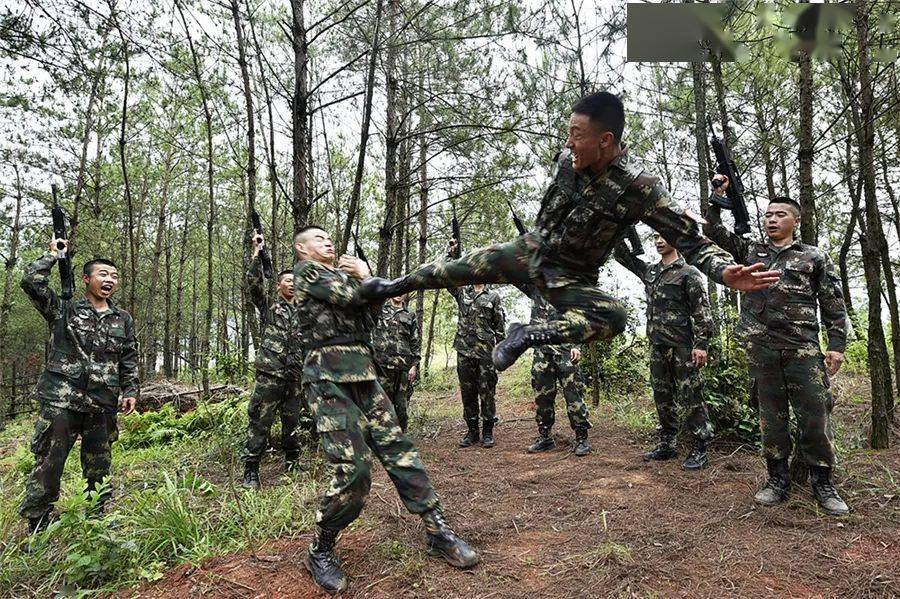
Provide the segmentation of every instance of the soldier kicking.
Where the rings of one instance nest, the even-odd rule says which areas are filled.
[[[53,239],[49,252],[26,267],[21,286],[34,306],[50,326],[50,354],[37,386],[40,410],[31,444],[35,465],[26,484],[26,493],[20,507],[20,514],[28,519],[29,531],[33,533],[45,528],[53,516],[53,505],[59,497],[61,479],[67,457],[77,438],[81,437],[81,465],[88,492],[96,491],[109,473],[111,458],[111,444],[118,436],[116,409],[128,415],[134,411],[139,394],[138,359],[133,318],[110,299],[119,286],[119,272],[112,261],[100,258],[85,263],[83,269],[84,297],[80,299],[61,299],[49,284],[50,273],[57,260],[58,247],[68,248],[67,240]],[[96,512],[101,512],[107,496],[102,494]]]
[[[832,475],[835,459],[831,414],[834,404],[829,377],[837,373],[843,363],[846,344],[846,311],[839,280],[826,253],[816,247],[795,241],[801,218],[801,206],[786,196],[771,199],[765,213],[766,242],[748,241],[722,226],[719,206],[711,202],[707,217],[706,233],[743,263],[762,261],[768,268],[779,268],[784,277],[765,292],[743,293],[739,331],[748,342],[749,371],[757,389],[763,452],[767,465],[768,481],[754,496],[756,502],[769,506],[783,502],[788,496],[791,482],[788,461],[792,450],[789,411],[793,410],[799,433],[798,456],[810,466],[812,490],[817,501],[827,514],[846,515],[850,510],[833,486]],[[817,306],[829,340],[824,357],[820,348]],[[723,196],[729,184],[728,178],[718,174],[714,179],[715,193]]]
[[[635,256],[621,243],[615,250],[615,259],[641,279],[645,286],[647,298],[647,336],[650,342],[650,364],[651,384],[659,419],[657,447],[643,454],[644,461],[673,459],[678,456],[675,441],[679,428],[686,429],[692,439],[692,449],[681,466],[686,470],[699,470],[709,465],[706,447],[714,432],[703,397],[703,381],[700,370],[707,364],[709,339],[714,331],[704,277],[696,268],[685,263],[676,250],[656,233],[655,246],[662,260],[650,266]]]
[[[302,398],[300,385],[303,360],[303,346],[295,315],[293,271],[287,269],[277,275],[275,301],[271,302],[267,296],[259,252],[264,243],[263,235],[256,234],[253,239],[253,256],[246,278],[249,295],[259,314],[261,338],[255,360],[256,384],[248,405],[248,426],[247,437],[241,457],[244,462],[243,487],[254,490],[260,489],[259,468],[276,414],[280,414],[282,443],[286,473],[299,468],[300,443],[299,432],[304,431],[307,439],[313,439],[314,429],[311,416]]]
[[[493,363],[502,372],[531,346],[586,342],[614,337],[625,329],[627,314],[622,302],[596,287],[599,269],[632,225],[641,220],[659,233],[689,261],[717,282],[744,291],[763,289],[778,280],[779,272],[763,272],[763,263],[747,266],[734,263],[732,257],[701,234],[697,222],[674,203],[658,179],[642,170],[623,146],[624,109],[620,100],[610,93],[600,92],[583,97],[572,109],[566,151],[559,156],[553,182],[544,195],[534,230],[512,241],[469,252],[456,260],[440,260],[426,264],[395,280],[372,278],[363,283],[359,292],[369,300],[382,299],[420,289],[455,287],[478,283],[511,283],[518,286],[532,284],[561,315],[561,319],[543,323],[510,326],[507,337],[492,352]]]
[[[385,468],[407,510],[423,517],[429,554],[441,556],[455,567],[466,568],[479,563],[479,555],[447,525],[438,500],[416,449],[400,428],[394,408],[378,381],[369,339],[380,302],[372,303],[359,297],[359,282],[371,276],[363,260],[344,255],[333,268],[335,256],[331,238],[321,228],[309,226],[296,233],[294,245],[299,260],[295,267],[296,309],[307,353],[303,371],[303,381],[315,420],[322,448],[332,468],[333,478],[316,515],[316,532],[304,562],[317,584],[328,592],[337,593],[346,588],[347,581],[334,550],[337,535],[359,516],[370,489],[371,477],[369,464],[373,453]]]

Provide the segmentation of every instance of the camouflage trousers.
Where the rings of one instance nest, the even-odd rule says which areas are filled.
[[[35,466],[26,482],[26,493],[18,511],[24,518],[38,518],[49,512],[59,497],[61,480],[67,458],[77,438],[81,437],[81,459],[82,473],[90,489],[101,483],[109,473],[111,461],[111,444],[118,438],[117,418],[115,413],[88,413],[44,405],[36,422],[34,434],[31,443],[31,450],[35,457]]]
[[[314,415],[321,445],[332,470],[333,477],[316,515],[317,525],[332,531],[342,530],[358,517],[364,505],[371,486],[370,464],[373,453],[386,470],[407,510],[413,513],[424,513],[440,505],[415,446],[403,433],[399,427],[393,405],[377,381],[340,383],[324,380],[306,382],[308,402]]]
[[[492,362],[490,355],[480,358],[457,355],[457,370],[463,407],[463,416],[465,421],[470,424],[478,424],[479,418],[484,421],[494,421],[496,416],[495,397],[495,390],[498,379],[497,372]]]
[[[830,389],[830,381],[824,366],[824,358],[818,347],[802,349],[774,349],[752,342],[748,350],[749,372],[757,389],[763,453],[766,458],[785,459],[790,457],[792,446],[789,412],[792,408],[797,424],[798,454],[808,465],[833,467],[835,460],[831,414],[834,404],[834,399]]]
[[[561,390],[566,403],[567,413],[572,430],[591,428],[591,424],[588,418],[588,411],[583,399],[583,387],[578,366],[573,364],[568,353],[546,353],[535,349],[531,373],[531,383],[536,395],[536,421],[539,428],[551,429],[555,422],[555,400],[558,388]]]
[[[439,260],[420,266],[407,275],[408,290],[456,287],[480,283],[503,283],[535,286],[546,300],[560,313],[562,319],[525,325],[525,330],[546,333],[547,344],[580,343],[598,339],[608,339],[624,331],[627,321],[627,311],[623,303],[611,295],[588,283],[574,282],[561,287],[548,288],[543,278],[529,268],[530,259],[538,249],[538,242],[532,234],[526,234],[510,242],[496,244],[469,252],[455,260]]]
[[[660,438],[673,443],[680,428],[686,430],[695,440],[710,440],[713,436],[714,432],[703,397],[703,382],[700,369],[692,363],[692,348],[684,347],[671,347],[651,344],[650,353],[650,371],[654,400],[659,418]]]
[[[286,456],[294,457],[299,454],[301,446],[301,434],[312,442],[315,432],[312,419],[302,397],[300,382],[294,379],[277,377],[265,372],[257,372],[255,388],[248,405],[248,432],[241,458],[245,462],[261,462],[268,443],[270,430],[277,414],[280,414],[281,426],[282,448]]]
[[[393,404],[399,425],[405,434],[408,426],[408,404],[413,392],[413,385],[409,382],[408,377],[409,369],[402,369],[381,367],[381,373],[379,381],[383,389]]]

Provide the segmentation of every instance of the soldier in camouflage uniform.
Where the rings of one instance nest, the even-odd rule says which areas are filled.
[[[590,451],[590,446],[587,441],[588,431],[591,426],[586,405],[583,400],[583,385],[577,364],[581,356],[581,349],[572,344],[540,346],[534,348],[531,375],[532,386],[536,395],[536,420],[539,436],[527,449],[528,454],[551,450],[557,445],[550,432],[555,421],[555,402],[557,387],[561,390],[566,403],[568,419],[576,437],[573,452],[579,457],[587,455]],[[559,318],[559,313],[533,288],[525,285],[524,289],[532,300],[531,323],[538,324]]]
[[[52,517],[52,508],[60,493],[60,483],[67,457],[77,438],[81,437],[81,465],[89,493],[97,489],[109,472],[111,459],[110,445],[118,436],[116,408],[128,415],[134,411],[139,394],[137,345],[132,317],[110,299],[117,289],[119,282],[117,269],[111,261],[104,259],[91,260],[83,266],[84,297],[80,299],[61,299],[49,284],[50,273],[56,261],[57,243],[67,244],[66,240],[52,240],[51,251],[27,266],[21,284],[32,303],[49,325],[51,334],[49,358],[37,386],[40,411],[31,445],[35,458],[35,466],[26,484],[26,493],[20,507],[20,514],[28,519],[30,532],[43,529]],[[105,495],[100,497],[99,511],[106,499]]]
[[[371,486],[370,464],[372,452],[385,468],[407,509],[423,518],[429,554],[442,556],[452,565],[463,568],[475,565],[479,560],[478,554],[449,528],[441,512],[441,506],[415,447],[399,427],[393,406],[378,382],[370,337],[381,302],[373,304],[359,296],[359,281],[369,276],[368,268],[363,261],[351,256],[342,256],[334,269],[334,249],[328,234],[318,227],[306,227],[295,236],[295,247],[299,260],[295,267],[296,309],[307,353],[303,371],[303,381],[310,407],[315,418],[321,446],[332,468],[333,478],[316,515],[317,529],[304,562],[317,584],[330,592],[340,592],[348,584],[333,549],[338,533],[358,517]]]
[[[373,334],[373,342],[376,363],[380,370],[380,383],[393,404],[401,429],[405,434],[408,424],[408,403],[413,391],[413,383],[416,379],[420,357],[421,343],[416,315],[406,308],[406,296],[394,297],[384,305]]]
[[[254,253],[246,278],[249,295],[259,314],[262,335],[255,361],[256,384],[248,405],[248,432],[242,456],[245,466],[241,485],[254,491],[260,488],[259,468],[276,414],[280,412],[282,442],[286,471],[291,472],[299,467],[301,429],[309,440],[313,440],[314,430],[311,416],[303,401],[300,384],[303,360],[303,348],[293,302],[294,295],[293,272],[289,270],[283,271],[277,275],[275,302],[270,302],[266,293],[259,252],[265,239],[257,234],[254,238]]]
[[[565,152],[559,155],[554,179],[544,196],[534,230],[510,242],[468,252],[457,260],[441,260],[424,265],[405,276],[392,281],[374,278],[363,284],[361,292],[368,299],[379,299],[420,289],[454,287],[478,283],[532,284],[561,314],[561,319],[546,323],[511,326],[504,341],[494,348],[492,355],[496,369],[503,371],[531,346],[586,342],[596,338],[607,339],[625,330],[627,312],[620,301],[596,287],[599,269],[632,225],[640,220],[661,233],[681,254],[715,281],[740,290],[762,289],[778,279],[778,273],[761,272],[762,265],[747,267],[735,264],[730,255],[701,235],[697,221],[675,204],[657,178],[645,172],[623,147],[624,109],[618,97],[602,91],[585,97],[573,107]]]
[[[629,252],[622,243],[615,250],[615,259],[640,278],[645,286],[647,298],[647,335],[650,342],[650,362],[651,384],[659,419],[659,442],[655,448],[645,453],[644,461],[673,459],[678,456],[675,441],[679,428],[686,429],[693,439],[693,448],[682,465],[685,470],[698,470],[708,466],[707,443],[713,436],[713,429],[703,397],[703,384],[701,372],[707,361],[708,342],[713,332],[713,326],[704,278],[696,268],[685,263],[676,250],[657,233],[654,242],[662,260],[650,266]]]
[[[749,372],[757,388],[763,449],[769,480],[755,496],[757,503],[774,505],[786,499],[790,485],[789,457],[791,453],[790,408],[795,414],[799,435],[798,456],[810,466],[812,491],[825,512],[835,515],[845,515],[850,511],[832,484],[832,472],[835,460],[831,414],[834,404],[829,377],[838,371],[843,361],[846,344],[846,312],[839,280],[826,253],[816,247],[795,241],[795,231],[799,229],[801,210],[797,202],[787,197],[775,197],[767,206],[764,223],[768,239],[764,242],[749,241],[727,230],[721,223],[720,208],[711,203],[707,218],[706,233],[744,263],[762,261],[767,267],[782,270],[782,279],[768,290],[743,294],[739,331],[748,343]],[[828,338],[827,349],[823,357],[820,346],[817,307]],[[728,184],[727,178],[720,190],[723,195]]]

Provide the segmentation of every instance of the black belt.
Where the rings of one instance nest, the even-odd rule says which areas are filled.
[[[305,344],[305,349],[310,350],[318,349],[330,346],[343,345],[352,345],[357,344],[362,345],[371,350],[369,340],[361,338],[348,336],[340,336],[318,341],[315,341]]]

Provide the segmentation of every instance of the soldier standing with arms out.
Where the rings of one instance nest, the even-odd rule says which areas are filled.
[[[413,391],[413,384],[418,373],[421,344],[416,315],[406,308],[406,296],[393,297],[382,309],[373,336],[373,344],[376,362],[381,372],[379,381],[393,404],[401,429],[405,434],[408,424],[408,403]]]
[[[374,278],[365,282],[360,291],[368,299],[380,299],[420,289],[454,287],[480,283],[530,284],[562,314],[560,319],[546,323],[511,326],[504,341],[496,346],[491,355],[498,370],[503,371],[531,346],[581,342],[610,338],[624,331],[628,314],[620,301],[596,287],[599,269],[633,224],[640,220],[661,233],[683,256],[717,282],[741,290],[763,289],[778,279],[778,272],[761,272],[762,264],[747,266],[735,264],[730,256],[702,235],[696,222],[674,203],[657,178],[645,172],[627,153],[623,144],[624,109],[620,100],[611,93],[599,92],[584,97],[572,108],[565,154],[561,152],[552,184],[546,191],[536,221],[536,229],[512,241],[468,252],[458,260],[440,260],[421,266],[409,274],[392,281]]]
[[[561,389],[565,401],[570,425],[575,433],[575,443],[572,451],[579,457],[587,455],[590,451],[590,446],[587,441],[588,431],[591,426],[586,405],[583,400],[583,388],[578,365],[581,355],[581,349],[572,344],[562,344],[534,347],[531,377],[532,387],[536,395],[536,420],[539,436],[527,449],[528,454],[551,450],[557,446],[550,430],[555,422],[555,401],[557,388]],[[560,317],[555,309],[534,290],[526,287],[532,300],[531,324],[540,324]]]
[[[332,593],[341,592],[348,583],[333,548],[338,534],[359,516],[370,489],[371,479],[369,464],[373,452],[385,468],[406,508],[423,518],[429,555],[440,555],[455,567],[468,568],[479,562],[479,555],[449,528],[416,448],[400,429],[393,406],[378,382],[373,355],[369,342],[375,316],[380,306],[359,297],[359,282],[371,276],[363,260],[347,255],[341,257],[336,268],[332,266],[335,256],[331,238],[321,228],[309,226],[295,234],[294,244],[299,260],[295,266],[296,305],[302,334],[306,342],[307,353],[303,371],[303,382],[316,424],[322,448],[333,470],[333,478],[316,515],[316,532],[304,563],[318,585]]]
[[[673,459],[678,456],[675,442],[679,426],[688,431],[693,440],[693,448],[682,465],[685,470],[697,470],[707,467],[709,463],[706,447],[714,432],[703,397],[703,384],[701,370],[707,363],[709,340],[714,330],[703,275],[695,268],[687,264],[677,251],[656,233],[655,246],[661,257],[660,262],[649,266],[631,253],[621,243],[615,250],[615,259],[641,279],[645,286],[647,298],[647,335],[650,342],[650,362],[651,384],[659,419],[659,442],[656,447],[643,455],[644,461]]]
[[[34,533],[46,527],[53,516],[52,508],[60,493],[60,483],[67,457],[77,438],[81,437],[81,464],[88,491],[95,491],[110,472],[111,444],[118,436],[116,409],[128,415],[134,411],[139,394],[137,345],[132,317],[110,299],[119,286],[118,270],[112,261],[100,258],[89,261],[83,267],[84,297],[80,299],[61,299],[49,284],[50,273],[57,260],[55,253],[61,244],[67,251],[68,241],[54,238],[49,252],[26,267],[21,286],[34,306],[48,323],[51,333],[49,358],[37,386],[40,409],[31,446],[35,459],[35,466],[26,484],[26,493],[20,507],[20,514],[28,519],[30,532]],[[99,510],[107,498],[101,496]]]
[[[749,372],[757,388],[763,449],[769,480],[754,498],[760,504],[774,506],[787,498],[791,482],[788,461],[791,451],[789,410],[793,409],[799,431],[798,457],[809,465],[813,493],[823,510],[832,515],[846,515],[850,510],[833,486],[832,475],[835,459],[831,415],[834,404],[829,377],[837,373],[843,363],[846,344],[846,312],[838,277],[826,253],[816,247],[795,241],[795,231],[800,227],[801,211],[800,204],[786,196],[771,199],[765,213],[766,242],[749,241],[729,231],[722,225],[719,206],[711,203],[707,216],[706,233],[744,264],[759,261],[782,272],[781,281],[766,290],[743,294],[740,331],[748,343]],[[829,341],[824,357],[820,347],[817,307]],[[718,174],[714,179],[715,193],[723,195],[729,183],[726,177]]]
[[[496,369],[491,361],[491,350],[504,337],[505,318],[500,297],[496,292],[489,290],[482,283],[469,287],[448,289],[458,305],[458,322],[453,346],[457,353],[457,369],[467,433],[458,445],[462,448],[468,447],[478,442],[480,435],[483,448],[494,447],[493,427],[496,421],[495,391],[498,378]],[[452,255],[457,243],[451,240],[448,255]],[[479,432],[479,421],[483,428]]]
[[[298,434],[302,419],[307,436],[311,439],[314,431],[311,417],[301,398],[301,378],[303,359],[303,341],[299,334],[294,303],[294,289],[293,272],[288,269],[277,274],[275,301],[271,303],[267,296],[259,253],[264,241],[262,235],[256,235],[253,240],[254,248],[253,257],[246,276],[249,295],[259,314],[262,334],[255,361],[256,384],[248,405],[248,432],[242,456],[244,462],[243,487],[254,490],[260,488],[259,469],[266,447],[270,430],[276,415],[280,413],[283,452],[285,456],[285,471],[290,472],[299,468],[300,440]]]

